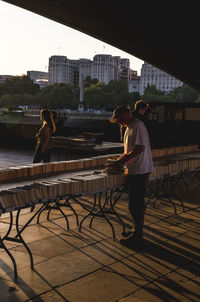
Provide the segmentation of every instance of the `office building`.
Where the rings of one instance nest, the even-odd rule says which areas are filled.
[[[182,86],[184,84],[179,80],[177,79],[163,71],[155,67],[148,63],[144,62],[144,64],[142,65],[140,81],[140,95],[143,95],[146,88],[149,86],[155,85],[157,89],[166,93],[166,94],[178,87]]]
[[[49,59],[49,73],[48,71],[49,77],[49,84],[60,83],[64,83],[69,84],[72,86],[77,86],[79,81],[79,60],[71,60],[69,59],[65,56],[51,56]]]
[[[38,71],[27,71],[27,76],[32,80],[34,84],[38,84],[40,86],[40,90],[41,89],[45,87],[48,86],[48,72]]]

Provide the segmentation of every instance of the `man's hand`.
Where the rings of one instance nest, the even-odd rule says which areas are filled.
[[[116,160],[110,159],[108,159],[105,164],[105,166],[116,167],[122,167],[123,165],[123,164],[120,159],[120,158]]]
[[[109,159],[108,159],[105,164],[106,168],[104,171],[106,172],[104,173],[111,174],[123,174],[124,172],[124,166],[121,162],[120,159],[115,160]]]
[[[117,158],[115,165],[118,166],[123,166],[125,164],[123,163],[121,158],[119,158],[118,160]]]

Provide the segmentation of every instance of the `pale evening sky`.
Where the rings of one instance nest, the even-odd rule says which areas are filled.
[[[130,66],[133,70],[137,70],[139,75],[143,61],[123,51],[101,41],[91,37],[78,31],[18,7],[4,2],[0,0],[0,26],[1,30],[0,41],[0,75],[20,75],[25,74],[29,70],[48,71],[48,60],[51,55],[64,55],[71,59],[75,59],[84,58],[93,59],[95,54],[110,54],[115,56],[119,56],[130,59]]]

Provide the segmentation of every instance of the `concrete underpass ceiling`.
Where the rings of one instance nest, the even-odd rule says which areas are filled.
[[[176,0],[170,1],[152,0],[125,0],[121,1],[113,0],[103,0],[99,1],[91,0],[75,0],[71,1],[61,0],[8,0],[7,2],[18,6],[80,31],[114,46],[155,66],[163,70],[199,91],[200,91],[200,83],[199,74],[200,68],[199,17],[198,1],[184,1]]]

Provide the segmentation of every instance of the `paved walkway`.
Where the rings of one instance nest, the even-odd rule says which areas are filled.
[[[186,212],[182,213],[182,208],[177,205],[178,215],[174,215],[173,208],[165,203],[161,203],[154,209],[150,203],[147,208],[145,220],[145,238],[144,245],[141,249],[134,248],[130,249],[118,244],[121,237],[121,226],[116,220],[112,221],[116,231],[117,239],[113,240],[110,226],[103,218],[97,217],[94,220],[93,228],[89,228],[90,218],[84,222],[82,233],[78,231],[74,215],[69,209],[65,209],[70,221],[70,231],[66,231],[66,222],[55,209],[51,212],[50,221],[46,219],[46,211],[41,216],[41,220],[39,226],[34,220],[28,228],[24,231],[23,236],[33,254],[35,271],[31,271],[29,257],[23,246],[11,242],[6,244],[17,261],[19,278],[15,283],[13,276],[13,265],[3,250],[1,250],[0,261],[0,302],[32,301],[39,302],[58,302],[62,301],[79,302],[124,302],[191,301],[200,301],[200,209],[199,194],[184,192],[183,196]],[[115,208],[129,227],[132,221],[128,213],[127,196],[124,194]],[[9,219],[6,214],[1,216],[0,223],[0,235],[5,234]],[[23,225],[30,216],[29,210],[23,210],[19,224]],[[80,219],[87,213],[80,206],[73,203]],[[89,197],[86,197],[81,201],[90,207],[92,203]]]
[[[1,146],[0,151],[0,169],[1,169],[13,166],[24,165],[32,163],[33,156],[34,154],[34,150],[23,150],[19,149],[3,148]],[[55,153],[51,155],[51,160],[54,161],[58,160],[58,154]]]

